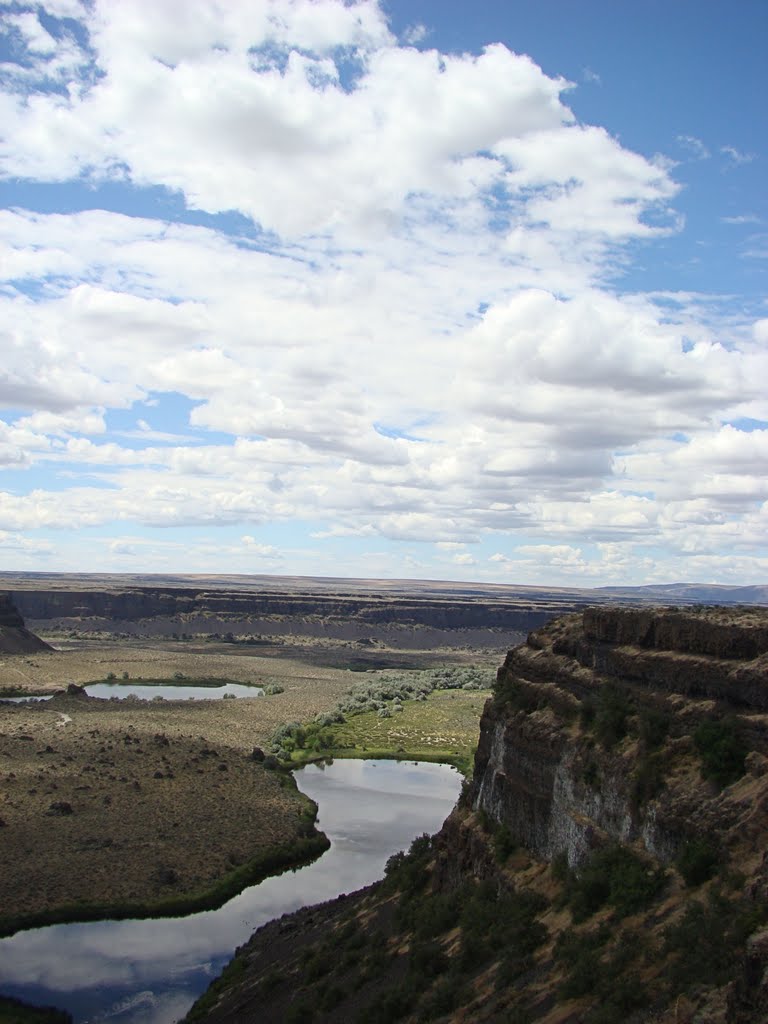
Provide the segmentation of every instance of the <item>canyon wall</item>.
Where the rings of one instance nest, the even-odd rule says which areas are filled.
[[[459,595],[449,598],[413,597],[371,593],[366,595],[310,593],[290,593],[279,589],[259,591],[170,587],[144,587],[92,589],[80,588],[18,589],[9,594],[26,619],[39,628],[47,624],[84,630],[119,629],[138,633],[249,631],[295,632],[303,621],[320,620],[348,632],[353,625],[362,629],[389,626],[400,628],[469,629],[492,629],[523,633],[578,605],[577,601],[552,599],[535,602],[518,599],[503,600],[473,599]]]
[[[595,846],[610,840],[641,844],[649,854],[667,864],[706,825],[737,846],[743,839],[744,814],[699,776],[693,735],[704,720],[733,722],[758,774],[767,766],[768,660],[768,615],[763,609],[626,609],[605,607],[566,616],[532,633],[525,644],[510,651],[498,674],[495,700],[489,701],[482,716],[473,787],[473,806],[504,826],[535,855],[548,859],[564,853],[571,865],[578,865]],[[596,741],[594,721],[614,732]]]

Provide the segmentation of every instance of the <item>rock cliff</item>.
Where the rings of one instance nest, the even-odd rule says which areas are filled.
[[[0,654],[28,654],[51,650],[50,646],[25,628],[24,620],[9,596],[0,594]]]
[[[365,1023],[426,1020],[563,1024],[766,1024],[768,1007],[768,609],[721,608],[643,609],[600,607],[565,616],[539,629],[508,654],[482,717],[474,778],[437,837],[419,840],[409,854],[392,859],[385,882],[365,893],[267,925],[238,953],[232,970],[196,1009],[195,1019],[225,1023],[244,1018],[258,1003],[260,1020],[358,1021]]]
[[[326,594],[319,592],[294,593],[279,589],[248,590],[169,587],[140,587],[95,589],[73,588],[15,590],[11,596],[27,619],[86,629],[113,629],[115,625],[140,633],[169,633],[183,629],[192,632],[259,629],[274,632],[298,630],[302,622],[322,620],[332,629],[334,624],[346,631],[355,626],[364,631],[376,626],[425,627],[450,630],[475,628],[526,631],[578,605],[578,600],[550,598],[535,601],[515,599],[504,600],[476,599],[459,595],[432,597],[383,594]]]
[[[630,610],[617,608],[593,608],[558,620],[529,636],[527,643],[511,651],[498,675],[495,701],[489,702],[482,719],[475,769],[474,806],[509,828],[513,836],[538,856],[549,858],[565,851],[570,865],[577,865],[595,844],[609,839],[640,843],[648,853],[667,863],[674,859],[683,843],[697,834],[707,816],[717,818],[711,824],[739,835],[738,812],[721,793],[712,793],[710,784],[689,770],[696,757],[693,736],[705,722],[727,722],[752,752],[756,771],[768,750],[768,613],[759,609]]]

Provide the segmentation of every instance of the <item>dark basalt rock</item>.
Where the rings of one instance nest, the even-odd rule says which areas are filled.
[[[25,628],[25,623],[15,604],[8,594],[0,594],[0,654],[33,654],[53,650],[50,646]]]

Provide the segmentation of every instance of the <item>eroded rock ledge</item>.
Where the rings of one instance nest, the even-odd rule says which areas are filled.
[[[703,721],[732,721],[752,755],[750,767],[758,776],[764,769],[767,750],[766,715],[768,708],[768,609],[645,609],[593,608],[555,621],[530,635],[526,643],[510,651],[498,674],[496,700],[488,702],[481,722],[473,796],[473,805],[510,829],[514,838],[536,855],[549,859],[564,851],[571,865],[579,864],[590,850],[607,839],[641,843],[649,854],[666,863],[674,859],[684,843],[708,827],[723,833],[727,842],[742,842],[746,831],[754,837],[751,806],[737,806],[699,775],[693,734]],[[619,734],[599,739],[589,727],[594,716],[617,719]],[[658,734],[653,742],[643,735],[652,727]],[[641,773],[654,777],[644,787]]]

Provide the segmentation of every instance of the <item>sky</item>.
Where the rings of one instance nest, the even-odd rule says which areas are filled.
[[[768,6],[763,0],[503,0],[102,0],[52,0],[39,4],[0,2],[0,568],[19,571],[251,573],[583,586],[688,582],[746,584],[768,581],[768,227],[766,126]]]

